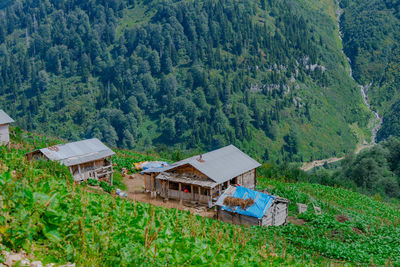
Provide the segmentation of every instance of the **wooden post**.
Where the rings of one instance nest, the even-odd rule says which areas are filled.
[[[191,185],[191,189],[192,201],[196,200],[194,198],[194,187],[192,183]]]
[[[150,191],[154,191],[154,181],[153,177],[154,177],[153,173],[151,173],[150,184]]]
[[[113,170],[112,159],[110,159],[111,168],[111,172],[110,176],[111,180],[111,185],[113,185]]]
[[[151,183],[150,188],[151,186],[150,190],[151,198],[156,198],[156,193],[157,195],[156,190],[155,181],[155,177],[154,173],[151,173],[150,182]]]
[[[179,185],[179,200],[182,201],[182,186],[180,182]]]
[[[166,196],[168,200],[169,197],[169,180],[167,180]]]
[[[78,163],[78,170],[81,180],[83,180],[82,176],[81,169],[80,165]]]
[[[212,202],[212,193],[213,189],[207,189],[207,193],[208,199],[207,197],[208,201],[208,207],[211,208]]]
[[[199,200],[200,202],[201,196],[201,188],[202,187],[198,186],[198,190]]]
[[[148,175],[146,174],[143,175],[144,180],[144,184],[145,192],[148,190],[147,181],[147,179]]]
[[[164,200],[168,200],[168,195],[167,190],[168,192],[167,183],[169,182],[165,181],[162,181],[163,194]]]
[[[257,182],[257,169],[254,169],[254,188],[256,188]]]

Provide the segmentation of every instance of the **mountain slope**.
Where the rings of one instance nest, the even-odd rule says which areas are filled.
[[[249,227],[232,225],[215,220],[192,215],[187,212],[157,207],[144,203],[130,201],[103,193],[95,193],[86,185],[75,184],[66,167],[52,162],[40,162],[28,163],[23,154],[34,147],[60,142],[32,134],[13,131],[13,144],[10,149],[0,146],[1,171],[0,183],[0,246],[16,251],[23,249],[34,258],[47,262],[65,263],[73,262],[80,266],[103,265],[149,265],[153,266],[178,265],[222,265],[233,264],[238,266],[259,265],[308,265],[349,264],[400,265],[400,237],[399,210],[389,204],[343,189],[305,183],[286,183],[258,177],[258,189],[267,189],[270,193],[290,199],[289,216],[298,216],[294,220],[301,223],[277,227]],[[309,204],[309,212],[297,215],[296,202]],[[317,205],[322,208],[322,215],[317,216],[313,212],[312,205]],[[130,163],[119,167],[132,167]]]
[[[361,84],[368,85],[368,97],[373,108],[383,116],[383,125],[377,136],[379,140],[385,139],[391,135],[400,136],[400,132],[398,128],[400,121],[396,115],[399,111],[399,99],[400,71],[399,67],[400,59],[400,46],[399,48],[400,36],[399,32],[400,24],[400,2],[395,0],[376,0],[372,1],[356,0],[340,1],[344,11],[342,18],[341,28],[344,34],[344,45],[345,51],[351,60],[354,72],[354,78]]]
[[[74,140],[79,138],[96,136],[114,147],[147,149],[165,144],[176,149],[187,150],[206,150],[232,143],[261,159],[276,161],[307,161],[329,155],[340,155],[354,149],[358,133],[366,129],[369,116],[356,86],[347,74],[349,66],[343,54],[337,32],[335,16],[336,5],[330,0],[284,1],[235,1],[229,0],[209,1],[93,1],[10,1],[0,12],[0,77],[1,103],[22,127]]]

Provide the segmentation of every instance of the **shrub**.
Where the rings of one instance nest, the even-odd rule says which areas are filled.
[[[99,181],[94,179],[88,179],[87,181],[88,185],[95,186],[99,185]]]

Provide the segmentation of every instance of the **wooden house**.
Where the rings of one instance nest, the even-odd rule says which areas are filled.
[[[9,143],[10,139],[9,134],[9,124],[15,121],[7,114],[2,110],[0,110],[0,145],[6,144]]]
[[[58,162],[68,167],[76,182],[78,182],[86,180],[90,178],[95,179],[107,179],[112,185],[113,175],[112,157],[115,153],[96,138],[90,139],[40,149],[26,154],[28,160],[46,159]]]
[[[232,145],[224,147],[201,155],[195,156],[185,159],[162,168],[156,168],[143,171],[145,182],[145,190],[151,193],[154,198],[157,194],[166,199],[172,199],[183,200],[212,205],[223,191],[233,184],[241,185],[250,188],[255,188],[256,182],[256,170],[260,165],[259,163]]]
[[[237,224],[265,226],[277,226],[285,224],[287,220],[289,200],[275,196],[269,195],[256,191],[251,190],[247,188],[231,186],[223,193],[216,203],[217,209],[217,218],[222,221]],[[228,203],[240,203],[240,200],[245,200],[248,199],[252,199],[251,203],[255,203],[251,205],[243,207],[233,205]]]

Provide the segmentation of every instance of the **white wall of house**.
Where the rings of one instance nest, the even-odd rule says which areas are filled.
[[[4,125],[0,125],[0,143],[3,144],[8,143],[10,141],[9,136],[9,125],[7,124],[2,124]]]

